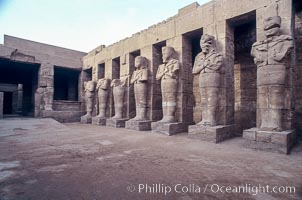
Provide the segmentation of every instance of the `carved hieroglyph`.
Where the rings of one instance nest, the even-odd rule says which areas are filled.
[[[219,96],[221,92],[221,81],[223,77],[224,73],[223,56],[216,51],[215,38],[210,35],[205,34],[201,37],[200,44],[202,50],[203,51],[196,56],[193,68],[193,74],[199,74],[199,88],[201,96],[202,121],[197,124],[201,125],[212,126],[218,125],[217,117],[219,105]]]
[[[139,121],[146,120],[147,99],[148,87],[148,75],[147,60],[146,58],[141,56],[137,56],[135,59],[135,67],[136,69],[133,74],[130,83],[135,85],[134,86],[134,90],[136,107],[136,116],[132,119]]]
[[[103,78],[98,80],[96,88],[98,96],[98,115],[95,117],[105,118],[106,112],[107,101],[108,95],[108,89],[110,85],[110,80],[108,79]]]
[[[128,77],[123,77],[125,78],[117,79],[113,79],[111,83],[111,87],[113,87],[113,97],[114,99],[115,115],[111,118],[116,119],[122,119],[123,117],[123,113],[124,97],[126,89],[126,85],[127,83]]]
[[[84,82],[85,94],[86,110],[86,115],[83,116],[85,117],[92,117],[93,103],[95,90],[96,82],[94,81],[87,81],[89,82]]]
[[[175,114],[177,102],[177,97],[178,81],[180,65],[179,61],[173,58],[173,56],[175,52],[174,48],[168,46],[162,48],[163,60],[163,64],[159,65],[159,67],[156,75],[156,79],[161,81],[162,103],[163,113],[163,117],[161,121],[160,119],[160,122],[167,123],[175,122]]]
[[[281,19],[279,16],[275,16],[264,19],[264,30],[266,38],[265,40],[254,43],[252,47],[251,54],[254,58],[254,61],[257,66],[257,77],[258,105],[258,109],[260,112],[261,117],[260,121],[261,123],[260,128],[265,130],[278,131],[282,131],[282,110],[284,107],[284,94],[287,72],[287,67],[289,67],[289,55],[292,51],[293,47],[293,38],[288,35],[280,35],[280,29]]]

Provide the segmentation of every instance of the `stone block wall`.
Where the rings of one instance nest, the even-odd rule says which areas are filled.
[[[295,72],[296,76],[295,75],[296,81],[296,86],[295,99],[296,97],[295,106],[295,125],[297,128],[297,132],[301,139],[302,137],[302,5],[298,6],[297,4],[297,8],[300,8],[295,11],[295,36],[296,40],[295,44],[296,62]]]

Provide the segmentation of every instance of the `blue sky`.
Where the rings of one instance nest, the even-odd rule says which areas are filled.
[[[3,43],[3,35],[5,34],[40,42],[68,48],[87,52],[101,44],[108,45],[131,35],[150,26],[177,14],[179,9],[189,4],[194,2],[194,0],[151,0],[149,1],[141,0],[50,0],[0,0],[0,43]],[[210,0],[198,0],[197,2],[202,5]]]

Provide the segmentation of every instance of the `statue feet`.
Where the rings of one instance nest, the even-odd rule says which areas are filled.
[[[163,119],[158,122],[165,123],[171,123],[175,122],[175,120],[173,116],[167,116],[163,117]]]
[[[88,114],[86,114],[83,116],[81,117],[89,118],[93,117],[91,116],[93,115],[86,113]]]
[[[280,132],[282,131],[282,128],[280,127],[275,126],[277,127],[266,127],[262,126],[261,125],[260,130],[265,131]]]
[[[147,119],[141,116],[137,116],[139,115],[136,116],[130,120],[140,121],[144,121]]]
[[[99,118],[105,118],[105,115],[104,114],[100,114],[95,117]]]
[[[202,120],[202,121],[197,124],[197,125],[206,126],[215,126],[216,124],[212,122],[204,120]]]
[[[111,118],[114,119],[122,119],[122,116],[120,115],[115,115]]]

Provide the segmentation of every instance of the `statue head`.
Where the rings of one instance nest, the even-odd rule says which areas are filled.
[[[275,36],[278,36],[280,33],[281,17],[279,16],[272,16],[274,17],[269,17],[264,20],[264,31],[267,38]]]
[[[200,42],[200,46],[202,50],[202,51],[204,54],[208,54],[210,52],[215,49],[215,40],[214,36],[208,35],[209,34],[206,34],[202,35]]]
[[[173,47],[165,46],[166,47],[162,47],[162,56],[163,54],[162,58],[164,63],[166,63],[171,59],[173,54],[174,54],[175,51]]]
[[[135,56],[135,68],[138,68],[143,67],[147,65],[147,61],[145,57],[141,56],[137,56],[136,58]]]

